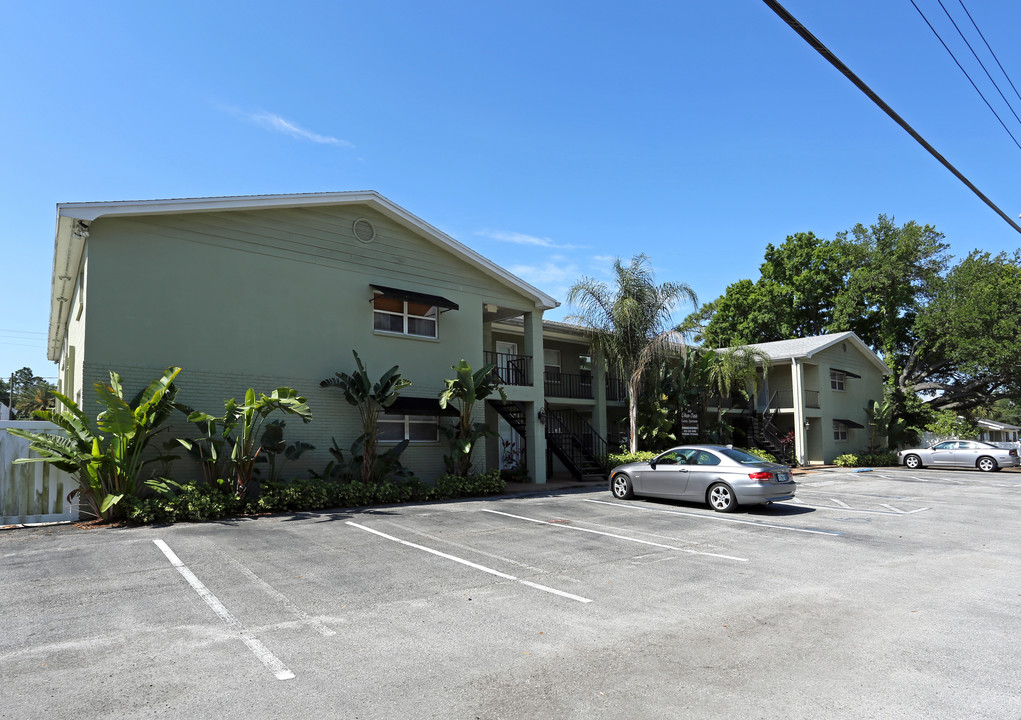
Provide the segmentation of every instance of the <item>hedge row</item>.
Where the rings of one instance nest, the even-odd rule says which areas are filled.
[[[892,453],[860,454],[856,454],[850,453],[841,455],[834,459],[834,465],[841,467],[889,467],[898,465],[898,460],[896,454]]]
[[[284,512],[314,511],[335,508],[443,500],[501,494],[507,486],[496,470],[488,473],[463,477],[448,475],[441,476],[433,487],[414,478],[408,482],[372,484],[356,481],[344,483],[322,479],[298,479],[285,483],[263,483],[256,498],[240,498],[219,486],[209,485],[186,485],[174,493],[143,499],[125,498],[123,502],[128,503],[127,521],[140,524],[159,524],[183,521],[205,521],[237,516]]]

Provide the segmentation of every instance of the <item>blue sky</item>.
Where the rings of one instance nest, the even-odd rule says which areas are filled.
[[[1017,249],[1020,237],[827,63],[759,0],[564,3],[512,2],[146,3],[3,3],[0,121],[4,222],[0,253],[4,289],[0,322],[0,377],[27,364],[44,377],[57,374],[44,355],[56,203],[374,189],[557,298],[582,275],[604,278],[612,258],[647,253],[661,281],[687,281],[706,302],[743,277],[756,279],[766,244],[803,230],[828,238],[882,213],[933,225],[946,234],[954,254]],[[1020,151],[907,0],[785,0],[783,5],[1011,217],[1021,212]],[[971,0],[968,9],[1016,85],[1021,86],[1021,2]],[[1021,130],[934,0],[915,0],[962,60],[1018,139]],[[943,0],[967,32],[972,29],[957,0]],[[995,73],[1019,111],[1021,102]],[[153,288],[172,301],[175,288]]]

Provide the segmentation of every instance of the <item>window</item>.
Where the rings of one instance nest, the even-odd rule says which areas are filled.
[[[439,429],[438,416],[390,415],[380,415],[378,423],[377,439],[381,442],[400,442],[404,440],[408,440],[413,443],[420,442],[437,442],[439,438]]]
[[[848,441],[848,428],[844,424],[834,420],[833,425],[834,441]]]
[[[431,338],[437,338],[437,328],[438,308],[434,305],[399,299],[379,294],[373,299],[373,326],[375,331]]]
[[[846,375],[844,372],[836,370],[830,370],[830,377],[831,389],[835,391],[845,391],[845,386]]]
[[[561,366],[561,362],[560,349],[547,349],[544,349],[544,365],[545,377],[548,381],[555,382],[560,382]]]

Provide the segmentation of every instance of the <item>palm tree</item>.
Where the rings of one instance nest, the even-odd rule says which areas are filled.
[[[629,428],[629,447],[631,452],[637,452],[637,403],[643,375],[652,362],[663,355],[672,340],[683,344],[683,337],[672,330],[671,315],[677,305],[687,300],[697,308],[697,295],[687,283],[666,283],[656,286],[649,258],[639,253],[626,265],[618,258],[614,260],[612,284],[585,277],[570,287],[567,296],[568,303],[578,308],[579,312],[567,318],[586,326],[592,332],[592,346],[625,380],[628,398]]]
[[[747,400],[757,391],[760,379],[767,374],[771,364],[769,357],[759,349],[738,346],[719,350],[711,354],[705,377],[708,390],[717,396],[717,426],[722,438],[724,401],[736,392]],[[760,365],[764,371],[761,377],[758,372]],[[751,386],[751,395],[747,390]]]

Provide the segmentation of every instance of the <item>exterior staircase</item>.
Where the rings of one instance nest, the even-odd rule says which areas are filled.
[[[580,480],[587,476],[601,476],[605,474],[606,442],[578,412],[568,409],[552,410],[547,403],[545,410],[545,434],[548,451],[558,458],[573,476]],[[505,421],[527,442],[527,426],[524,405],[517,402],[490,400],[490,404]]]

